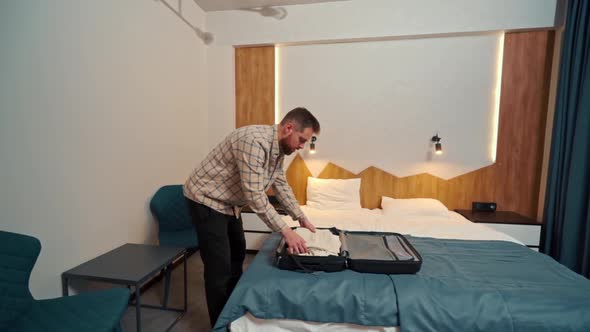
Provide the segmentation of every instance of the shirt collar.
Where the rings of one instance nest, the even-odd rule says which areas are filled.
[[[280,150],[278,138],[278,124],[277,124],[273,126],[273,133],[272,150],[271,152],[273,157],[283,156],[281,155],[283,155]]]

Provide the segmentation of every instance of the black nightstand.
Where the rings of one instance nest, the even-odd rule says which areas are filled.
[[[246,248],[248,252],[254,252],[258,251],[264,242],[272,232],[266,225],[252,210],[248,205],[241,210],[242,214],[241,214],[246,242]],[[269,196],[269,201],[280,215],[287,215],[285,210],[278,202],[274,196]]]
[[[479,223],[484,224],[488,227],[506,234],[518,240],[534,250],[538,250],[540,241],[541,224],[535,220],[510,211],[482,212],[475,212],[471,210],[455,210],[455,211],[474,223]]]

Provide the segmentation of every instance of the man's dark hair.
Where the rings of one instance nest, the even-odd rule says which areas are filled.
[[[297,131],[301,132],[306,128],[311,128],[315,134],[319,134],[320,130],[320,125],[318,121],[306,108],[302,107],[297,107],[287,113],[281,121],[280,124],[283,125],[290,121],[294,122],[296,127]]]

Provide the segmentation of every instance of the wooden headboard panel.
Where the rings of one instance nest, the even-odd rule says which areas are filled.
[[[477,197],[482,201],[493,200],[493,183],[486,183],[485,179],[492,179],[493,166],[486,167],[449,180],[445,180],[426,173],[401,178],[375,167],[369,167],[357,175],[332,163],[328,163],[317,178],[332,179],[340,179],[361,178],[361,206],[365,208],[379,208],[382,195],[397,198],[434,198],[444,203],[449,209],[466,208],[470,207],[473,197]],[[286,171],[286,176],[300,204],[306,204],[307,177],[312,176],[303,159],[298,154]]]

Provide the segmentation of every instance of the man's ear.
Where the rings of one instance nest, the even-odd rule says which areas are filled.
[[[284,127],[284,134],[287,135],[291,134],[294,130],[294,126],[292,122],[291,123],[290,121],[286,123]]]

